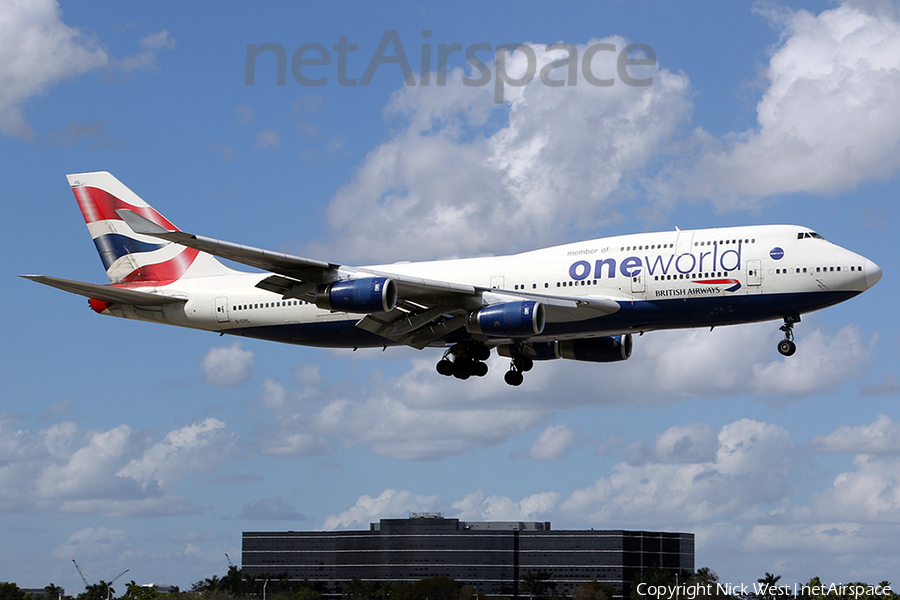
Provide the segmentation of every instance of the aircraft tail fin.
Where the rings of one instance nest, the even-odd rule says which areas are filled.
[[[170,230],[177,229],[174,225],[108,172],[91,172],[67,176],[110,281],[114,283],[143,282],[156,282],[162,285],[181,279],[227,274],[230,270],[215,258],[207,253],[149,236],[136,233],[115,211],[125,209],[131,210],[158,225]]]

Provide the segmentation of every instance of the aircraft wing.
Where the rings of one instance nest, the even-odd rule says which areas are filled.
[[[369,274],[388,276],[398,284],[398,291],[402,297],[414,300],[425,300],[450,294],[473,295],[477,292],[474,286],[364,269],[295,256],[228,242],[175,230],[168,230],[128,209],[116,210],[119,215],[136,233],[148,235],[206,252],[213,255],[304,282],[316,284],[325,284],[340,280],[338,269],[348,273],[364,272]]]
[[[119,215],[136,233],[148,235],[190,247],[223,258],[304,281],[319,284],[329,283],[337,280],[337,270],[340,265],[241,245],[187,233],[179,230],[167,230],[139,214],[128,209],[116,210]]]
[[[21,275],[21,277],[59,289],[93,299],[111,303],[124,304],[140,306],[162,306],[187,302],[186,299],[109,286],[69,280],[53,277],[38,275]]]
[[[398,307],[387,313],[366,315],[361,318],[357,326],[395,341],[420,348],[464,325],[467,312],[489,304],[527,299],[544,303],[548,322],[578,321],[619,311],[619,304],[612,299],[599,296],[587,297],[571,297],[495,289],[412,276],[387,271],[340,265],[222,241],[177,230],[168,230],[127,209],[115,211],[137,233],[152,236],[276,274],[261,280],[256,287],[280,294],[285,298],[304,298],[314,302],[316,286],[336,282],[352,274],[390,277],[398,286]]]

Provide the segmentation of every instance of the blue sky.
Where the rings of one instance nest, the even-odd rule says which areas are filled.
[[[31,1],[0,3],[0,149],[8,218],[3,239],[4,388],[0,409],[0,580],[81,591],[72,556],[93,580],[108,579],[128,567],[135,581],[181,585],[226,572],[225,552],[238,562],[242,530],[368,528],[369,521],[427,510],[471,520],[550,520],[555,527],[689,530],[697,534],[697,566],[710,566],[728,583],[750,583],[770,571],[786,582],[897,579],[900,563],[896,542],[900,526],[900,325],[895,310],[900,133],[900,8],[888,2],[726,3],[584,2],[549,8],[545,3],[266,3],[266,5]],[[643,231],[770,223],[799,223],[877,262],[886,275],[874,289],[844,304],[804,318],[796,328],[799,352],[788,361],[775,352],[778,323],[652,334],[637,339],[633,359],[620,364],[543,363],[516,390],[502,384],[503,360],[492,359],[489,377],[463,383],[434,373],[437,350],[333,351],[284,346],[97,316],[80,299],[15,277],[30,272],[101,283],[105,277],[64,175],[108,169],[177,225],[204,235],[350,264],[513,252],[583,238]],[[359,80],[387,31],[395,31],[418,79],[423,45],[431,44],[434,72],[438,45],[529,43],[540,65],[548,62],[546,44],[565,42],[583,52],[594,43],[649,45],[659,63],[635,69],[651,86],[544,86],[537,77],[524,87],[507,86],[496,104],[493,86],[464,86],[463,77],[477,77],[458,52],[449,62],[447,86],[406,86],[398,65],[380,64],[368,86],[341,86],[336,65],[303,67],[324,86],[276,85],[274,54],[259,58],[254,86],[245,85],[247,44],[280,44],[290,57],[303,44],[335,45],[343,35],[360,49],[348,55],[347,76]],[[511,76],[524,72],[524,54],[517,51],[507,62]],[[616,77],[615,63],[601,55],[597,75]]]

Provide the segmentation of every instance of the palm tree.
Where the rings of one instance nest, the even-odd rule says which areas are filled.
[[[761,585],[762,583],[759,596],[770,600],[774,600],[775,596],[774,591],[773,591],[781,577],[770,573],[766,572],[765,577],[757,580]]]
[[[59,587],[52,583],[44,587],[45,597],[49,599],[62,599],[63,588]]]
[[[541,571],[537,572],[527,570],[522,577],[522,589],[527,592],[532,600],[536,596],[540,598],[544,594],[546,587],[545,581],[550,577],[546,572]]]

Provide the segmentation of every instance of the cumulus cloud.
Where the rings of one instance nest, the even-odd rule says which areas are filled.
[[[798,352],[788,360],[776,354],[773,349],[779,334],[772,324],[754,324],[723,328],[712,331],[698,329],[668,332],[656,332],[636,340],[633,358],[620,367],[626,377],[646,377],[646,385],[636,392],[638,398],[699,396],[708,397],[754,393],[764,397],[792,399],[832,390],[842,383],[859,375],[860,369],[871,357],[878,340],[877,334],[865,341],[856,325],[849,325],[830,335],[819,328],[805,331],[796,327]]]
[[[58,3],[54,0],[15,0],[4,2],[0,12],[0,131],[8,135],[27,136],[33,132],[21,113],[21,102],[29,97],[42,92],[51,83],[105,66],[110,58],[97,41],[64,24]]]
[[[577,432],[567,424],[563,423],[558,425],[548,427],[542,431],[529,449],[528,456],[535,460],[554,460],[563,458],[566,454],[571,446],[577,441]]]
[[[895,109],[900,102],[900,23],[896,10],[886,10],[877,3],[847,2],[816,15],[804,10],[763,8],[758,11],[782,32],[782,42],[774,48],[765,75],[767,87],[756,107],[757,121],[755,128],[717,140],[700,128],[695,133],[699,159],[691,166],[675,174],[666,184],[672,197],[699,197],[712,199],[720,208],[734,209],[752,199],[780,193],[803,192],[827,194],[848,190],[867,180],[889,178],[900,166],[900,113]]]
[[[210,384],[220,386],[232,386],[241,384],[249,380],[253,376],[252,367],[255,362],[255,357],[252,351],[242,350],[240,342],[235,342],[227,347],[212,347],[202,359],[200,365],[205,381]]]
[[[847,425],[841,425],[836,431],[824,436],[816,436],[809,444],[811,449],[820,452],[832,452],[874,454],[887,454],[900,455],[900,425],[887,415],[881,413],[875,421],[869,424],[855,427]]]
[[[231,456],[237,437],[215,419],[189,425],[168,433],[162,441],[154,442],[154,433],[136,430],[125,424],[107,430],[84,432],[71,422],[55,424],[34,434],[0,428],[0,509],[12,512],[39,510],[61,513],[89,513],[116,516],[166,515],[195,513],[199,510],[183,496],[173,492],[175,486],[187,477],[212,473]]]
[[[160,50],[174,47],[175,42],[167,31],[148,34],[140,39],[141,52],[132,56],[121,58],[110,57],[100,42],[95,38],[66,25],[62,19],[62,14],[57,0],[9,0],[0,5],[0,133],[25,137],[33,135],[33,130],[22,115],[22,104],[27,98],[43,93],[52,83],[106,67],[116,72],[127,73],[156,65],[157,54]],[[66,136],[76,133],[67,131]]]
[[[201,474],[205,471],[211,471],[228,461],[237,441],[237,435],[226,427],[225,423],[214,418],[208,418],[199,423],[194,423],[168,433],[164,439],[147,449],[140,458],[134,459],[118,471],[117,475],[133,479],[146,485],[151,482],[162,487],[167,487],[173,482],[182,480],[189,474]]]
[[[84,561],[89,559],[93,562],[98,561],[114,561],[118,563],[123,559],[136,555],[126,530],[102,527],[88,527],[72,533],[67,540],[53,551],[53,556],[59,560],[70,560],[72,556],[77,555]]]
[[[139,54],[119,59],[113,59],[111,66],[117,71],[125,73],[129,73],[144,68],[151,68],[157,66],[157,54],[159,50],[175,48],[175,41],[166,29],[162,31],[145,35],[139,41],[142,50]]]
[[[345,254],[366,260],[474,254],[512,249],[556,239],[569,227],[606,222],[615,218],[614,195],[622,192],[690,114],[688,78],[657,67],[648,68],[654,83],[646,87],[632,87],[619,82],[609,87],[593,86],[582,80],[575,86],[549,87],[536,78],[523,87],[506,87],[504,105],[495,109],[492,86],[465,86],[463,69],[448,72],[446,86],[417,86],[399,90],[385,111],[388,118],[402,124],[392,138],[371,151],[350,182],[339,190],[328,208],[328,218]],[[527,44],[535,54],[537,71],[566,55],[563,50],[547,50],[543,44]],[[615,54],[603,51],[595,56],[595,72],[616,73]],[[511,77],[520,77],[525,68],[523,51],[512,53],[506,64]],[[622,49],[628,41],[615,36],[576,47],[580,57],[595,42],[611,43]],[[384,231],[392,232],[392,244],[372,236]],[[499,115],[502,127],[491,125]]]
[[[432,510],[437,497],[436,495],[426,496],[418,495],[411,492],[388,489],[383,492],[376,498],[366,495],[361,496],[353,507],[336,515],[328,516],[321,529],[326,530],[355,527],[367,529],[370,522],[376,522],[382,518],[405,518],[409,512],[427,512]]]
[[[563,457],[579,437],[570,425],[549,426],[548,421],[564,409],[630,404],[660,405],[688,397],[715,398],[752,394],[781,402],[832,392],[858,375],[874,349],[878,337],[863,340],[857,327],[851,325],[832,334],[807,324],[807,331],[797,327],[798,354],[786,359],[774,350],[780,332],[770,323],[702,330],[667,331],[636,338],[634,356],[624,363],[600,364],[561,360],[537,364],[520,388],[505,385],[501,373],[508,368],[508,360],[494,355],[488,362],[490,371],[486,377],[462,381],[438,376],[433,367],[439,356],[434,352],[413,355],[404,374],[336,384],[323,382],[317,368],[299,376],[297,370],[291,371],[300,389],[271,378],[260,385],[259,402],[277,418],[260,426],[256,435],[261,453],[282,456],[311,456],[331,452],[334,441],[380,455],[409,460],[436,459],[500,444],[538,425],[545,428],[525,454],[538,461]],[[671,430],[653,447],[641,443],[630,446],[629,461],[635,464],[664,457],[671,462],[688,462],[710,457],[716,447],[716,433],[707,426],[691,425]]]
[[[618,463],[610,475],[602,477],[589,486],[572,492],[566,497],[555,491],[537,492],[518,500],[477,490],[450,504],[450,514],[461,519],[478,520],[531,520],[558,519],[585,524],[602,525],[606,523],[652,525],[711,523],[748,513],[761,505],[776,505],[784,499],[789,489],[788,484],[801,464],[802,450],[791,441],[787,432],[777,425],[743,418],[716,430],[704,423],[669,428],[657,435],[653,457],[642,464]],[[323,528],[347,527],[354,523],[362,525],[370,520],[411,510],[431,510],[435,505],[435,496],[418,496],[408,491],[387,490],[376,499],[365,495],[349,510],[328,518]]]
[[[241,519],[256,520],[278,520],[305,521],[309,519],[301,513],[297,512],[295,508],[288,503],[280,495],[274,498],[267,498],[255,503],[247,503],[243,505],[240,516]]]
[[[786,495],[789,482],[798,465],[798,448],[790,441],[788,433],[780,426],[747,419],[725,425],[718,433],[715,455],[696,462],[683,462],[678,455],[673,463],[665,458],[672,455],[669,440],[683,438],[680,431],[662,433],[658,440],[658,459],[639,465],[620,463],[615,466],[611,475],[602,477],[589,486],[572,493],[559,507],[562,512],[597,524],[617,522],[661,525],[674,522],[707,522],[726,517],[734,517],[761,504],[777,503]]]
[[[485,378],[479,386],[469,386],[465,398],[459,395],[459,386],[468,383],[436,376],[432,358],[418,358],[412,361],[412,369],[407,373],[364,390],[357,390],[327,401],[310,419],[309,424],[317,432],[338,437],[348,446],[367,445],[373,453],[406,459],[431,459],[470,451],[474,448],[496,444],[545,420],[552,412],[546,408],[538,408],[515,400],[501,378]],[[502,393],[504,397],[493,397],[494,392]],[[498,365],[499,358],[491,364]]]
[[[807,469],[810,449],[793,443],[787,431],[778,425],[745,418],[715,429],[705,422],[674,426],[656,434],[655,441],[641,442],[647,447],[642,462],[621,461],[591,484],[567,493],[556,491],[537,491],[518,500],[479,489],[448,500],[407,491],[386,490],[378,497],[363,496],[351,509],[326,518],[324,528],[362,528],[380,518],[405,516],[406,511],[441,511],[446,515],[464,520],[551,521],[555,529],[595,527],[634,527],[695,532],[699,550],[705,555],[740,552],[741,566],[732,564],[732,578],[755,576],[770,567],[775,552],[784,563],[779,571],[806,577],[831,564],[836,577],[848,577],[842,569],[848,554],[865,555],[868,568],[858,569],[849,577],[876,581],[895,568],[896,525],[900,522],[900,459],[896,454],[879,456],[858,454],[852,470],[837,475],[832,483],[803,503],[791,483]]]
[[[556,492],[547,492],[532,494],[519,501],[514,501],[510,498],[496,495],[487,496],[483,490],[478,490],[451,504],[455,516],[463,520],[510,521],[528,521],[541,519],[558,505],[561,495]]]

